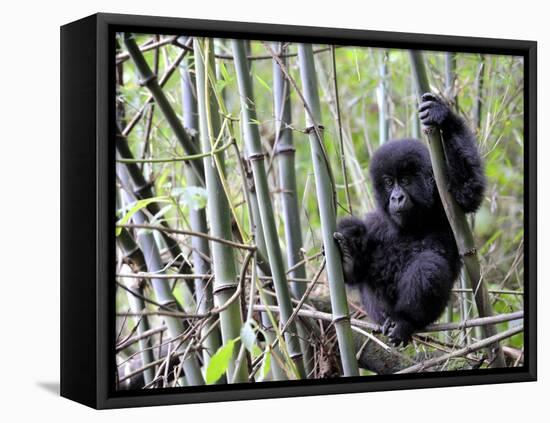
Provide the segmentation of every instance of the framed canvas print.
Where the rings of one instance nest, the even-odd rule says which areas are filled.
[[[95,408],[107,408],[536,380],[536,42],[122,15],[98,14],[61,27],[61,394]]]

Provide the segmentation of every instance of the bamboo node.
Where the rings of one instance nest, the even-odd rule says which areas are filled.
[[[293,154],[297,151],[296,150],[293,146],[288,145],[284,145],[282,146],[278,146],[275,152],[274,151],[274,155],[283,154]]]
[[[316,131],[317,130],[322,132],[325,129],[323,125],[319,124],[317,125],[312,125],[305,128],[305,133],[308,134],[309,134]]]
[[[256,153],[248,156],[248,160],[251,161],[263,160],[265,158],[265,154],[263,153]]]
[[[224,291],[233,290],[235,290],[237,286],[236,284],[232,283],[226,283],[214,287],[213,290],[213,294],[215,295],[220,293]]]
[[[340,323],[338,322],[345,321],[350,321],[350,316],[348,315],[345,315],[341,316],[333,316],[332,321],[333,324]]]
[[[157,80],[157,75],[155,74],[151,74],[145,78],[140,79],[139,81],[139,85],[142,87],[147,86],[153,81]]]
[[[474,256],[477,254],[477,250],[474,246],[474,248],[469,249],[464,252],[460,254],[461,257]]]
[[[136,188],[133,192],[134,194],[138,199],[145,198],[149,189],[154,186],[153,181],[148,182],[142,186]]]

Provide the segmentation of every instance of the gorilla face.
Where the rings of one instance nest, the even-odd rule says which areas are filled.
[[[395,177],[388,175],[383,176],[385,190],[386,190],[388,199],[387,202],[387,208],[390,215],[395,222],[400,226],[404,223],[413,207],[413,202],[407,190],[411,185],[411,178],[407,175],[399,175]]]
[[[414,220],[421,219],[434,205],[434,186],[432,170],[428,150],[421,142],[413,140],[390,141],[378,149],[371,160],[370,173],[373,183],[378,207],[382,210],[400,227],[404,227]]]

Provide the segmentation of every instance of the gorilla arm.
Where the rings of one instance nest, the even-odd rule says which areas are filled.
[[[449,189],[456,201],[466,213],[475,212],[479,207],[483,199],[486,183],[481,160],[473,133],[462,118],[458,116],[439,98],[430,93],[422,95],[422,101],[419,107],[419,116],[423,125],[428,128],[438,127],[442,132],[447,163],[449,182]]]

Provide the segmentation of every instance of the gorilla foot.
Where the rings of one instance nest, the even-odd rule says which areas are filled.
[[[397,347],[401,345],[401,343],[404,348],[411,340],[414,329],[411,324],[405,321],[401,320],[395,321],[390,318],[387,318],[382,327],[382,333],[387,336],[388,336],[393,345]]]

